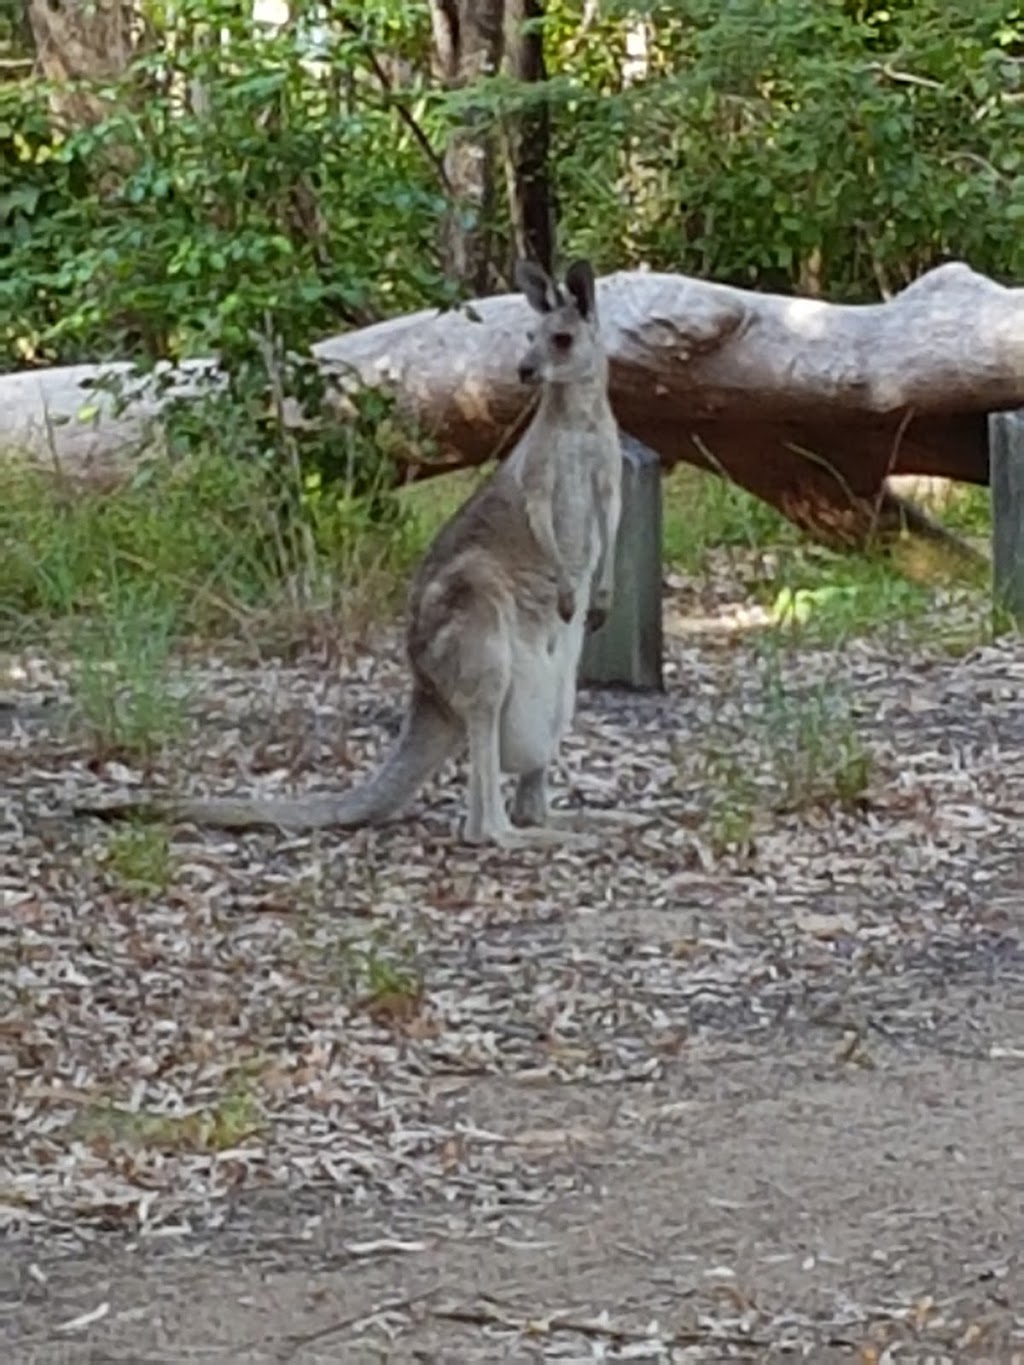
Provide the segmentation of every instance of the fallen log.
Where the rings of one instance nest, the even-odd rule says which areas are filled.
[[[825,543],[856,548],[905,528],[936,536],[934,523],[889,488],[890,476],[923,475],[984,484],[988,481],[987,413],[1024,405],[1024,290],[1002,286],[957,262],[935,268],[884,304],[845,305],[758,293],[675,275],[624,271],[599,281],[599,306],[610,357],[612,402],[622,427],[659,453],[666,469],[683,461],[725,474]],[[511,440],[526,412],[515,368],[529,319],[520,296],[502,295],[447,312],[426,310],[324,340],[314,352],[342,383],[385,387],[432,450],[428,461],[415,441],[404,453],[410,478],[482,462]],[[140,441],[158,417],[162,399],[150,385],[117,417],[108,396],[81,388],[108,367],[79,366],[0,377],[0,442],[87,468],[109,467],[111,457]],[[181,372],[179,391],[191,391],[200,361]],[[76,419],[83,402],[93,409],[87,424]]]

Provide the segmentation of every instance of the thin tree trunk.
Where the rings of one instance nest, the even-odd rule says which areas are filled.
[[[34,62],[33,50],[34,46],[27,5],[14,0],[11,12],[0,21],[0,81],[22,78],[28,74]]]
[[[493,228],[496,158],[494,120],[482,109],[470,109],[450,138],[443,163],[452,201],[442,225],[442,250],[447,273],[452,280],[476,293],[487,293],[495,286]],[[504,44],[504,0],[431,0],[436,66],[440,77],[451,90],[463,89],[500,70]]]
[[[520,111],[511,129],[511,204],[516,254],[538,261],[550,274],[554,268],[555,240],[555,208],[550,173],[550,112],[546,99],[539,99]],[[506,45],[508,71],[519,81],[543,90],[547,77],[543,39],[544,6],[541,0],[509,0]]]

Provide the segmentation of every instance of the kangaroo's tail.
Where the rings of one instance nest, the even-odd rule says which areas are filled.
[[[383,823],[396,815],[457,748],[461,733],[457,722],[418,689],[414,693],[397,744],[377,772],[363,784],[342,795],[330,794],[294,798],[268,799],[226,797],[128,802],[94,807],[78,806],[75,812],[112,819],[130,816],[145,819],[164,819],[221,828],[242,829],[268,826],[300,830],[353,827]]]

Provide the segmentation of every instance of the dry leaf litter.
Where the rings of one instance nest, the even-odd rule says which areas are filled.
[[[67,817],[73,802],[147,788],[280,793],[343,785],[363,773],[393,740],[406,684],[398,634],[389,633],[338,672],[315,660],[250,669],[211,659],[186,671],[190,732],[146,774],[114,759],[96,764],[66,727],[67,687],[60,668],[40,656],[10,661],[0,722],[2,953],[0,1028],[2,1203],[5,1236],[73,1250],[113,1231],[169,1243],[243,1222],[246,1197],[281,1190],[310,1216],[333,1204],[371,1211],[378,1233],[346,1254],[401,1254],[424,1234],[406,1211],[431,1209],[435,1229],[515,1237],[524,1216],[588,1186],[588,1128],[532,1131],[527,1107],[486,1131],[460,1117],[460,1096],[483,1077],[604,1087],[631,1142],[667,1069],[707,1062],[807,1022],[834,1027],[838,1052],[869,1062],[873,1045],[908,1043],[984,1057],[1024,1047],[1024,1040],[947,1033],[933,985],[972,973],[1022,978],[1019,823],[1024,812],[1024,652],[1011,640],[977,648],[958,660],[908,645],[849,644],[841,650],[783,649],[774,667],[787,697],[846,697],[850,729],[871,758],[866,787],[848,803],[824,800],[791,810],[781,798],[758,634],[738,618],[734,632],[671,634],[664,697],[585,691],[556,789],[558,804],[626,809],[645,821],[563,849],[505,853],[459,846],[464,771],[449,770],[423,793],[408,824],[345,836],[173,830],[166,890],[125,887],[108,859],[117,828]],[[448,1293],[434,1307],[506,1342],[532,1330],[550,1359],[683,1360],[762,1354],[766,1341],[821,1344],[820,1327],[717,1296],[685,1331],[598,1305],[549,1314],[540,1326],[518,1307],[452,1302]],[[715,821],[738,771],[737,803],[754,809],[737,844],[716,843]],[[419,1310],[402,1303],[365,1320],[385,1333]],[[911,1302],[874,1307],[897,1320],[919,1311]],[[953,1337],[971,1329],[947,1311]]]

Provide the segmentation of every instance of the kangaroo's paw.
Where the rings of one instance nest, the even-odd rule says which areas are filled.
[[[558,587],[557,596],[557,611],[560,618],[566,624],[572,621],[576,607],[575,593],[572,588],[567,585]]]

